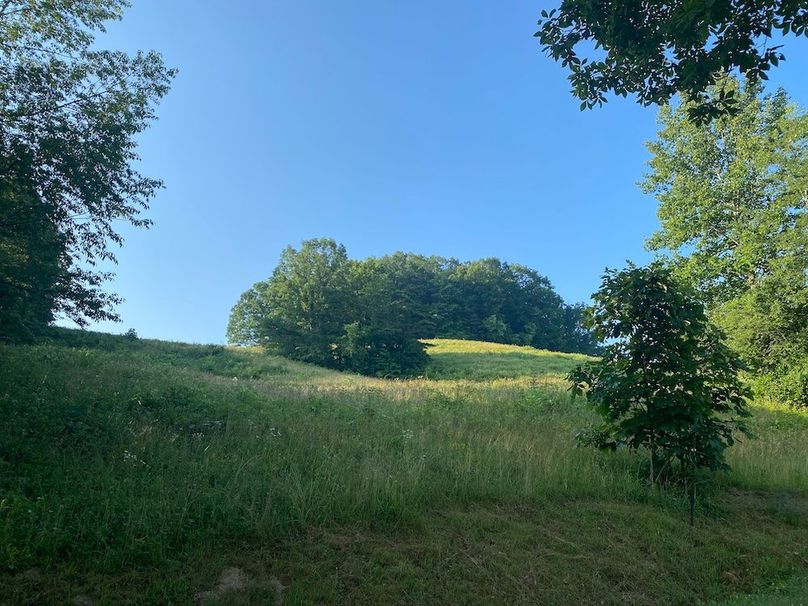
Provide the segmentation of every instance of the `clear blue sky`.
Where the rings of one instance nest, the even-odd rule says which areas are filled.
[[[588,300],[604,268],[648,260],[642,241],[656,228],[655,202],[636,189],[648,156],[643,143],[655,133],[655,109],[639,107],[629,100],[614,100],[601,109],[580,113],[561,68],[542,54],[532,35],[540,10],[557,4],[545,1],[481,2],[414,0],[406,2],[303,0],[286,1],[135,0],[122,22],[112,25],[101,46],[126,50],[156,49],[180,72],[154,126],[142,136],[142,171],[166,182],[148,214],[156,223],[150,231],[123,228],[126,239],[111,288],[124,297],[121,324],[98,324],[92,328],[120,333],[133,326],[141,336],[199,342],[223,342],[228,313],[242,291],[271,273],[284,246],[327,235],[345,244],[352,258],[383,255],[398,250],[471,259],[492,256],[533,267],[548,277],[566,301]],[[772,83],[784,85],[798,102],[808,106],[808,42],[789,39],[786,49],[788,61],[772,75]]]

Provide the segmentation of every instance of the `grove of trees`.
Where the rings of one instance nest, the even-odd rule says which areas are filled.
[[[291,358],[331,367],[389,376],[412,374],[421,370],[427,359],[421,339],[440,337],[470,339],[527,345],[561,351],[591,353],[597,352],[597,341],[582,325],[584,306],[565,304],[546,277],[525,266],[507,263],[491,258],[468,262],[398,252],[388,256],[357,261],[348,258],[345,247],[329,239],[305,241],[299,250],[287,247],[271,277],[246,291],[232,310],[228,328],[228,341],[240,344],[260,344]]]

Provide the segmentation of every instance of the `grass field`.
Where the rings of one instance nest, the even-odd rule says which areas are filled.
[[[475,341],[436,339],[423,341],[427,344],[431,360],[426,372],[427,377],[433,379],[466,379],[482,381],[506,378],[521,378],[530,377],[537,378],[562,376],[588,357],[584,355],[553,352],[525,346],[518,346]]]
[[[570,399],[561,376],[577,357],[499,345],[437,340],[429,351],[434,359],[423,380],[391,381],[341,374],[245,350],[136,340],[62,330],[51,344],[0,348],[0,604],[194,604],[197,593],[214,589],[221,571],[236,566],[247,580],[244,589],[206,597],[217,604],[309,604],[801,604],[808,567],[808,413],[771,405],[754,405],[756,439],[740,443],[729,456],[734,471],[705,480],[695,528],[687,526],[686,503],[676,491],[651,491],[641,479],[642,459],[628,454],[608,455],[574,447],[573,433],[592,419],[580,400]]]

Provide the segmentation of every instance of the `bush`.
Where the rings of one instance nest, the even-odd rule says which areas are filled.
[[[808,407],[808,359],[799,364],[785,366],[782,370],[759,375],[751,380],[752,387],[756,396],[764,399],[778,401],[794,406]]]

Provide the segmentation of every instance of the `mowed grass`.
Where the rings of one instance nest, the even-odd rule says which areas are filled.
[[[63,331],[53,343],[0,349],[0,604],[66,604],[80,596],[98,604],[192,604],[196,593],[213,588],[222,569],[237,565],[250,578],[246,589],[222,598],[221,604],[272,604],[282,582],[284,604],[685,604],[738,599],[736,593],[802,590],[798,580],[808,567],[808,414],[775,406],[755,407],[756,440],[743,442],[730,454],[733,472],[704,480],[696,527],[687,527],[686,503],[677,491],[652,491],[642,481],[642,458],[624,453],[612,456],[574,447],[574,431],[593,420],[581,401],[571,399],[560,376],[534,365],[526,374],[486,380],[458,368],[463,379],[390,381],[341,374],[264,355],[261,351],[177,344]],[[439,342],[446,356],[465,345]]]
[[[715,603],[710,606],[808,606],[808,575],[796,575],[787,580],[778,582],[768,589],[752,594],[740,594],[720,603]]]

